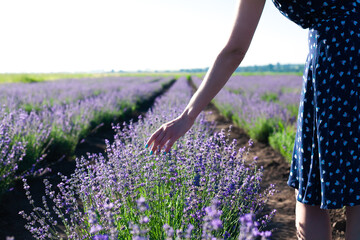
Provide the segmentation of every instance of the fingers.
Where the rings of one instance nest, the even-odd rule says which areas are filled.
[[[160,141],[158,145],[158,152],[157,150],[156,155],[159,155],[161,150],[165,144],[168,140],[169,136],[168,138],[168,134],[164,134],[164,137]]]
[[[151,152],[157,154],[155,155],[159,155],[161,151],[161,148],[162,150],[167,142],[169,143],[166,146],[165,152],[168,153],[170,149],[176,140],[168,140],[171,138],[171,134],[162,128],[159,128],[150,138],[147,143],[149,147],[153,142],[153,146],[151,148]]]
[[[158,131],[159,131],[159,135],[158,133],[156,137],[155,137],[153,141],[153,145],[151,149],[152,152],[155,153],[158,147],[159,143],[163,138],[165,134],[163,130],[162,129],[161,127]]]
[[[147,141],[146,145],[147,147],[151,146],[151,145],[156,138],[158,137],[161,132],[161,128],[160,128],[154,132],[151,136],[149,140]]]
[[[156,153],[154,154],[159,155],[161,151],[164,147],[166,145],[165,151],[164,149],[165,154],[169,152],[171,148],[177,139],[180,137],[176,130],[177,130],[174,124],[175,124],[175,120],[173,120],[163,125],[153,133],[149,139],[146,144],[147,144],[146,147],[148,147],[152,145],[150,154]]]
[[[157,156],[159,152],[160,154],[161,148],[161,143],[165,140],[166,132],[164,131],[162,131],[158,137],[156,139],[153,146],[153,152],[156,153]]]
[[[160,153],[162,147],[163,147],[167,140],[168,139],[164,137],[167,135],[165,126],[161,126],[150,138],[147,142],[147,147],[151,146],[153,143],[153,145],[151,148],[151,154],[156,152],[157,156],[159,152]]]
[[[175,142],[176,140],[177,139],[173,138],[169,140],[167,145],[165,149],[165,152],[168,153]]]

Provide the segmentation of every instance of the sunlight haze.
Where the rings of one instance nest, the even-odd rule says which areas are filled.
[[[0,72],[67,72],[124,70],[125,71],[148,70],[175,70],[187,68],[200,68],[209,67],[227,40],[235,17],[237,0],[136,0],[132,1],[118,0],[89,1],[81,0],[64,0],[60,1],[38,0],[28,1],[24,0],[0,1],[0,31],[2,36],[0,40]],[[271,1],[267,0],[266,6],[249,50],[241,66],[273,64],[278,63],[304,63],[307,55],[307,31],[299,27],[280,14]]]

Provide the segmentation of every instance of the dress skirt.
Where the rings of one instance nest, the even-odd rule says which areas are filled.
[[[334,209],[349,206],[360,205],[360,12],[353,11],[349,8],[331,16],[317,21],[309,27],[309,53],[306,61],[297,123],[297,129],[288,185],[299,190],[297,200],[305,204],[318,205],[323,209]],[[358,10],[360,4],[354,1],[355,6]]]

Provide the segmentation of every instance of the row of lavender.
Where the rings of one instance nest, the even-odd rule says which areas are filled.
[[[0,194],[8,189],[16,176],[28,171],[33,171],[37,161],[41,161],[46,154],[50,158],[59,158],[63,155],[72,154],[79,140],[87,134],[92,127],[104,122],[110,122],[123,114],[129,109],[135,108],[137,103],[147,99],[163,88],[165,84],[169,84],[171,79],[165,78],[157,80],[153,78],[130,78],[118,77],[116,78],[92,79],[72,79],[30,84],[21,83],[0,85],[0,99],[2,106],[0,110]]]
[[[72,79],[66,79],[57,81],[33,83],[33,84],[20,83],[14,84],[4,84],[0,85],[0,90],[2,94],[0,97],[0,102],[11,110],[22,108],[29,112],[32,110],[40,110],[45,107],[50,107],[58,105],[65,105],[71,103],[73,103],[108,93],[117,92],[131,88],[130,92],[124,91],[122,92],[122,96],[126,95],[125,98],[131,98],[130,93],[134,93],[138,87],[135,82],[142,86],[143,83],[158,82],[152,77],[107,77],[105,78],[94,78]],[[136,94],[137,97],[140,94]]]
[[[246,130],[250,137],[259,141],[269,143],[272,147],[280,152],[284,157],[290,161],[292,154],[296,131],[296,126],[300,96],[302,82],[301,77],[292,75],[281,75],[279,76],[232,76],[223,88],[214,99],[214,103],[221,113],[230,119],[238,126]],[[192,80],[196,86],[200,85],[203,80],[197,77],[193,77]]]
[[[230,142],[224,131],[212,134],[215,125],[204,121],[205,117],[202,113],[189,131],[174,144],[171,151],[165,155],[150,155],[148,150],[144,148],[147,138],[161,125],[179,115],[191,97],[191,90],[185,78],[180,78],[165,95],[155,101],[154,108],[146,114],[146,119],[140,118],[138,122],[114,126],[116,132],[114,144],[107,143],[106,156],[94,154],[77,160],[77,168],[70,178],[63,176],[63,182],[57,185],[58,195],[47,179],[45,183],[45,194],[42,206],[34,206],[34,212],[30,213],[20,212],[28,222],[26,226],[35,239],[185,239],[252,239],[261,235],[263,240],[270,236],[270,232],[261,232],[263,227],[271,220],[275,212],[261,217],[263,208],[268,198],[274,191],[274,186],[270,186],[266,189],[260,189],[263,169],[256,166],[256,157],[250,166],[245,164],[248,150],[244,147],[236,150],[236,140]],[[29,200],[33,203],[28,185],[24,178],[24,184]]]

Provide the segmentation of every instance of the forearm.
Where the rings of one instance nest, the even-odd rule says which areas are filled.
[[[223,50],[219,54],[214,63],[207,73],[204,79],[196,92],[191,99],[181,116],[194,120],[205,107],[216,95],[222,88],[243,59],[248,49],[262,12],[266,0],[240,0],[236,19],[229,39]]]
[[[240,64],[244,56],[244,54],[225,49],[220,52],[215,61],[213,65],[208,71],[206,75],[198,89],[192,97],[182,114],[182,117],[187,117],[192,120],[195,120],[198,115],[202,111],[224,86],[232,74]]]

